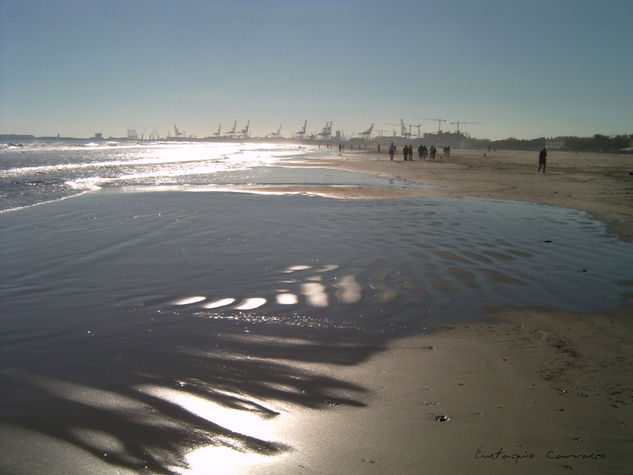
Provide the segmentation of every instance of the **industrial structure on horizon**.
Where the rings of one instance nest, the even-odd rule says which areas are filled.
[[[282,124],[275,130],[260,136],[251,136],[251,120],[247,121],[243,128],[238,129],[238,120],[234,121],[231,128],[223,132],[222,123],[218,124],[217,130],[205,137],[201,138],[188,134],[176,125],[168,131],[164,139],[182,141],[192,140],[211,141],[238,140],[247,140],[258,141],[262,140],[289,141],[295,140],[319,143],[335,142],[340,143],[348,142],[353,145],[370,144],[387,144],[393,142],[397,145],[412,143],[425,143],[458,148],[468,147],[470,136],[459,129],[460,125],[471,124],[479,124],[479,122],[467,122],[463,121],[449,122],[445,119],[437,118],[417,118],[420,122],[406,124],[403,118],[396,124],[385,124],[399,126],[400,134],[396,133],[395,127],[392,134],[387,134],[384,129],[375,130],[375,123],[371,123],[368,128],[348,136],[341,130],[334,130],[334,121],[326,121],[321,129],[310,133],[308,129],[308,121],[304,120],[303,126],[288,137],[281,136]],[[144,131],[139,135],[136,128],[128,128],[127,133],[127,139],[135,141],[154,140],[163,140],[154,128],[147,138]],[[422,121],[430,121],[437,122],[437,132],[422,132]],[[442,123],[448,123],[457,127],[455,131],[442,131]]]

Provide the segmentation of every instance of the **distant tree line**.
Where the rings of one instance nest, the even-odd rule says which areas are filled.
[[[592,137],[566,137],[562,138],[565,143],[565,149],[571,151],[589,151],[611,153],[621,153],[626,151],[631,152],[630,148],[633,146],[633,134],[629,134],[610,136],[597,134]]]
[[[548,139],[544,137],[533,139],[523,139],[509,138],[501,140],[475,139],[470,139],[470,146],[476,148],[485,148],[530,151],[536,151],[546,147],[553,149],[578,152],[626,153],[632,153],[633,141],[633,134],[626,134],[611,136],[596,134],[591,137],[583,137],[567,136]]]

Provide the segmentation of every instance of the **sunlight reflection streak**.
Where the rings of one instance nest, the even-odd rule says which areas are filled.
[[[272,440],[274,425],[270,423],[270,419],[262,416],[260,411],[248,410],[237,410],[223,406],[209,399],[184,391],[161,386],[149,385],[143,385],[136,388],[141,392],[165,400],[199,417],[233,432],[263,440]]]
[[[288,305],[297,304],[299,301],[298,297],[294,294],[290,293],[279,293],[281,294],[277,294],[276,299],[277,303],[284,305]]]
[[[171,302],[172,305],[188,305],[200,302],[206,300],[206,296],[190,296],[192,297],[188,297],[184,298]]]
[[[301,288],[303,293],[306,297],[307,302],[311,305],[317,307],[327,307],[329,304],[327,293],[325,292],[325,288],[322,284],[314,282],[310,282],[301,284]]]
[[[229,305],[235,302],[237,300],[234,298],[221,298],[223,299],[218,299],[208,303],[201,305],[201,307],[207,309],[211,309]]]
[[[242,301],[239,305],[234,308],[237,310],[250,310],[258,308],[264,305],[268,301],[264,298],[247,298]]]
[[[362,297],[362,289],[356,280],[355,276],[351,275],[345,275],[336,285],[337,290],[336,293],[337,298],[342,302],[347,304],[359,302]]]

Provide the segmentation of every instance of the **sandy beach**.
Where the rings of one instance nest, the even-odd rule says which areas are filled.
[[[482,198],[547,204],[584,211],[606,222],[608,233],[583,214],[551,213],[552,228],[562,237],[568,228],[613,249],[633,239],[633,156],[549,154],[547,174],[538,174],[535,153],[493,151],[486,153],[459,150],[436,161],[391,162],[385,154],[356,150],[333,158],[296,161],[289,166],[341,169],[438,186],[416,187],[299,185],[235,186],[235,190],[312,194],[345,199],[316,201],[303,197],[274,196],[264,200],[236,193],[142,193],[105,191],[2,215],[5,232],[2,243],[5,274],[3,310],[11,322],[3,338],[1,468],[4,473],[476,473],[630,473],[633,436],[633,306],[570,313],[538,302],[528,306],[493,300],[499,290],[562,298],[576,286],[562,279],[578,279],[587,295],[577,295],[579,308],[632,300],[633,270],[619,267],[613,295],[583,279],[609,273],[584,263],[619,256],[577,241],[578,255],[588,256],[568,266],[574,274],[535,275],[533,280],[552,278],[551,290],[530,288],[530,269],[517,267],[536,260],[541,249],[548,254],[535,267],[563,252],[543,247],[543,240],[514,246],[512,230],[489,229],[458,214],[435,215],[446,203],[431,198]],[[380,309],[414,317],[427,301],[455,313],[453,321],[393,320]],[[429,261],[428,274],[419,274],[406,262],[409,256]],[[552,210],[518,207],[533,223]],[[487,308],[475,309],[471,300],[482,294],[491,300]],[[496,212],[494,201],[474,210],[489,218]],[[410,209],[419,196],[429,197],[428,209]],[[371,228],[376,215],[385,217],[386,230]],[[294,312],[284,311],[299,298],[306,302]],[[397,233],[396,250],[383,245]],[[235,301],[232,313],[215,310]],[[378,206],[365,205],[367,199],[381,199]],[[426,233],[412,233],[413,222]],[[453,228],[466,235],[450,237]],[[450,241],[452,253],[440,247]]]
[[[633,239],[633,156],[595,153],[580,153],[549,151],[546,174],[537,174],[538,154],[534,152],[453,150],[448,158],[438,154],[437,160],[415,158],[412,162],[404,162],[400,153],[391,162],[387,153],[377,153],[375,149],[345,151],[340,157],[329,160],[317,160],[305,163],[301,166],[318,167],[325,166],[436,185],[437,188],[422,190],[400,190],[372,187],[307,187],[309,191],[348,199],[373,197],[380,198],[428,195],[452,197],[473,197],[534,202],[588,211],[608,223],[611,229],[623,239]],[[287,191],[299,191],[299,187],[286,187]]]
[[[476,473],[629,473],[633,459],[630,454],[633,443],[633,360],[630,355],[633,344],[632,306],[609,312],[590,314],[571,314],[541,307],[509,312],[491,312],[482,321],[444,329],[431,335],[400,340],[370,361],[348,372],[349,380],[371,384],[374,398],[368,409],[328,413],[310,422],[323,428],[316,454],[309,444],[296,459],[292,455],[279,467],[288,473],[301,470],[318,473],[430,473],[447,474]],[[310,187],[309,192],[348,199],[430,195],[453,197],[472,197],[533,202],[583,210],[608,223],[608,229],[626,241],[633,239],[633,156],[549,152],[547,174],[536,174],[537,154],[529,152],[487,151],[457,151],[436,160],[390,161],[387,155],[369,151],[348,151],[339,158],[305,166],[326,166],[439,185],[425,190],[401,190],[354,187]],[[354,444],[340,445],[344,440],[354,440]]]

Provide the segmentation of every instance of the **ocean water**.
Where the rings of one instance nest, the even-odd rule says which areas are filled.
[[[258,195],[225,191],[230,184],[338,184],[410,187],[413,183],[333,170],[294,168],[296,159],[335,155],[329,150],[291,145],[219,144],[81,145],[32,145],[0,149],[0,230],[0,422],[0,442],[10,455],[0,460],[0,472],[19,473],[29,459],[28,473],[123,470],[163,473],[186,471],[188,454],[206,445],[268,455],[284,453],[292,443],[261,434],[257,429],[291,407],[317,408],[366,405],[366,389],[337,378],[334,372],[304,369],[299,363],[353,366],[388,346],[389,339],[464,321],[494,309],[544,306],[583,313],[633,304],[633,245],[607,233],[606,225],[579,211],[528,203],[473,199],[423,198],[390,200],[338,200],[313,196]],[[237,413],[258,420],[248,430],[228,430]]]
[[[218,186],[237,184],[281,184],[285,183],[332,184],[388,184],[388,180],[367,175],[328,170],[303,170],[299,173],[288,167],[295,160],[312,156],[335,156],[334,151],[323,148],[291,144],[217,142],[213,143],[141,143],[116,142],[96,143],[66,142],[44,143],[35,142],[18,145],[0,144],[0,211],[12,210],[74,196],[103,188],[117,188],[135,186]],[[401,183],[401,186],[414,186],[410,184]]]

